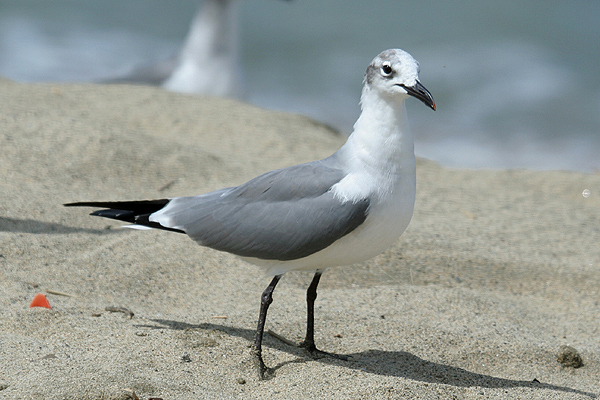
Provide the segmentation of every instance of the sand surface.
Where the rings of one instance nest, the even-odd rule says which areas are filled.
[[[367,263],[327,270],[322,279],[316,309],[316,341],[322,349],[351,356],[351,360],[307,359],[302,351],[266,335],[264,361],[276,370],[272,380],[258,381],[252,369],[249,346],[253,338],[260,294],[270,280],[257,268],[227,254],[201,248],[183,235],[168,232],[119,229],[120,223],[88,216],[89,209],[64,208],[60,204],[73,201],[143,199],[191,195],[241,183],[268,170],[328,156],[344,141],[308,118],[263,110],[227,100],[188,97],[152,88],[119,86],[18,84],[0,80],[0,399],[128,399],[209,399],[586,399],[600,396],[600,174],[561,172],[451,170],[425,160],[418,160],[418,192],[414,219],[402,238],[388,251]],[[305,321],[305,289],[312,275],[290,272],[276,289],[266,327],[296,342],[302,339]],[[583,367],[563,367],[556,359],[562,345],[571,345],[583,357]],[[37,292],[46,293],[53,309],[27,307]],[[123,313],[106,311],[107,306],[123,306],[136,314],[130,319]]]

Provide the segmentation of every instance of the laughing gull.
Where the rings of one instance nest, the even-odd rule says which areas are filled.
[[[340,149],[328,158],[265,173],[240,186],[222,189],[202,195],[156,200],[113,202],[88,202],[70,203],[65,206],[86,206],[106,208],[90,214],[130,222],[136,226],[162,229],[186,234],[200,245],[235,254],[245,260],[264,268],[273,279],[262,295],[258,324],[254,344],[257,363],[261,378],[267,371],[262,356],[262,341],[267,311],[272,301],[273,290],[284,273],[296,270],[311,270],[316,272],[307,292],[307,326],[305,339],[301,344],[312,357],[329,354],[316,349],[314,338],[314,303],[317,296],[317,287],[323,270],[329,267],[358,263],[376,256],[394,243],[407,227],[412,216],[416,189],[416,167],[413,138],[408,126],[404,101],[410,96],[417,98],[435,111],[436,107],[430,92],[418,81],[419,64],[411,55],[401,49],[390,49],[379,54],[366,69],[361,99],[361,114],[354,126],[354,131]]]

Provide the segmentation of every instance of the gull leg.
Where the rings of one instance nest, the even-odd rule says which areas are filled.
[[[319,358],[323,356],[329,356],[345,360],[349,359],[345,356],[339,355],[322,351],[316,348],[314,340],[314,303],[317,297],[317,289],[322,273],[321,271],[317,271],[314,276],[312,281],[307,290],[307,326],[305,340],[298,346],[305,348],[311,358]]]
[[[265,378],[265,374],[268,370],[263,361],[262,356],[262,343],[267,312],[269,306],[272,302],[272,294],[274,289],[281,277],[281,275],[276,275],[261,296],[261,306],[259,316],[257,329],[254,342],[254,351],[259,374],[261,380]]]

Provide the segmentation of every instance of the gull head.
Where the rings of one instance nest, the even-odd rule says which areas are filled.
[[[419,64],[410,54],[400,49],[388,49],[376,56],[366,70],[364,81],[364,91],[376,91],[381,97],[393,101],[402,101],[410,96],[417,98],[435,111],[436,107],[433,97],[430,93],[418,80]]]

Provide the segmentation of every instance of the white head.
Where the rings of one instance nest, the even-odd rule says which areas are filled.
[[[379,54],[371,63],[365,72],[363,93],[370,91],[376,91],[380,97],[393,101],[402,101],[410,95],[420,100],[435,111],[436,108],[435,103],[430,93],[418,80],[419,64],[410,54],[400,49],[389,49]]]

